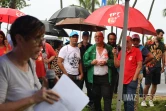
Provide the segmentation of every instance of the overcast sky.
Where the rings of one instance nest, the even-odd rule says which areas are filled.
[[[41,20],[49,19],[53,13],[60,9],[60,0],[30,0],[27,2],[31,4],[32,5],[21,10],[23,12],[26,14],[28,14],[36,17]],[[154,4],[153,10],[150,18],[150,22],[152,23],[155,28],[155,29],[160,28],[164,30],[166,33],[166,16],[165,19],[162,15],[162,11],[165,7],[166,9],[166,0],[156,0]],[[144,15],[146,18],[148,15],[148,14],[152,0],[138,0],[138,1],[135,8],[136,8],[141,11]],[[78,5],[80,5],[79,4],[78,0],[63,0],[63,7],[65,7],[73,4]],[[7,25],[3,23],[2,26],[2,30],[5,31],[6,26]],[[130,5],[132,5],[134,1],[135,0],[130,0]],[[106,30],[106,36],[110,31],[110,29],[109,28],[107,32]],[[66,31],[69,33],[72,31]],[[165,42],[166,44],[166,40],[165,38]],[[118,31],[119,33],[121,32],[119,31]],[[119,34],[118,35],[119,37]]]

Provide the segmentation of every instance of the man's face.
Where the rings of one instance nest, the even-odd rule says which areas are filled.
[[[132,42],[135,47],[138,47],[140,42],[140,40],[136,38],[132,39]]]
[[[157,35],[157,39],[160,40],[162,39],[164,34],[161,32]]]
[[[116,37],[113,35],[109,35],[108,41],[110,45],[115,45],[116,43]]]
[[[103,42],[104,38],[102,33],[100,32],[96,32],[95,36],[95,40],[96,44],[104,43]]]
[[[74,45],[77,45],[78,39],[78,35],[72,35],[74,36],[70,37],[70,43]]]
[[[89,36],[85,35],[83,36],[82,37],[83,41],[88,42],[89,38]]]
[[[126,46],[127,49],[132,47],[132,39],[129,37],[127,37]]]

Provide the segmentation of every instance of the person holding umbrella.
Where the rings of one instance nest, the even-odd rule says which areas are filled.
[[[46,88],[42,88],[40,83],[36,75],[34,61],[31,59],[36,59],[38,56],[41,50],[43,38],[44,37],[45,29],[44,24],[36,18],[28,15],[17,18],[15,21],[11,26],[10,33],[12,41],[14,46],[13,50],[8,53],[5,55],[0,57],[0,111],[24,111],[22,110],[30,111],[34,111],[34,105],[39,103],[45,101],[51,104],[55,101],[59,100],[59,95],[51,90],[47,90]]]

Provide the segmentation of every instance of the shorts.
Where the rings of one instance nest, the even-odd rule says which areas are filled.
[[[156,67],[152,69],[149,69],[150,73],[148,74],[146,74],[145,81],[145,85],[151,85],[151,84],[155,85],[160,84],[161,74],[161,67]]]

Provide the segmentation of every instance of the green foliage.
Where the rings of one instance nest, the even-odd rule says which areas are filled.
[[[16,0],[16,7],[17,9],[21,9],[25,7],[30,6],[30,4],[27,4],[26,0]],[[9,7],[9,4],[11,0],[1,0],[0,5],[0,7]]]
[[[80,6],[81,6],[90,11],[92,10],[92,0],[78,0],[80,4]],[[100,7],[100,4],[98,0],[95,0],[95,6]]]
[[[117,0],[107,0],[107,5],[112,5],[116,4]]]
[[[166,105],[165,107],[166,103],[166,97],[164,96],[165,97],[160,96],[162,97],[158,97],[154,102],[155,107],[154,105],[154,107],[150,107],[149,105],[146,107],[142,107],[139,103],[138,107],[138,110],[136,111],[166,111]],[[112,106],[112,111],[116,111],[117,96],[118,95],[114,95],[113,98],[113,99],[112,103],[113,101]],[[82,110],[85,111],[90,111],[89,108],[86,107]],[[104,104],[103,101],[103,99],[101,102],[102,106],[102,110],[104,108],[103,105]],[[124,106],[123,103],[121,107],[123,109],[120,111],[124,111]],[[141,98],[139,102],[143,101],[142,100]],[[147,103],[149,102],[147,101],[146,101]]]

